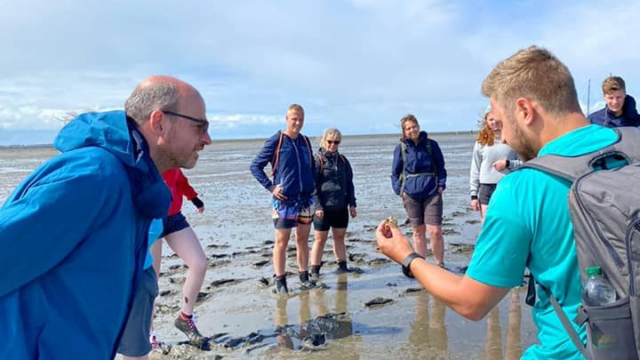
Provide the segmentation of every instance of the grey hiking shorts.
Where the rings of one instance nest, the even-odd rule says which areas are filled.
[[[417,200],[412,198],[405,194],[402,197],[405,209],[410,222],[413,226],[428,225],[442,225],[443,206],[442,197],[440,194],[436,194],[424,200]]]
[[[149,338],[153,311],[154,301],[158,294],[158,287],[156,274],[152,266],[144,271],[142,275],[138,286],[135,292],[133,302],[118,349],[118,353],[131,357],[140,357],[148,354],[152,350]]]

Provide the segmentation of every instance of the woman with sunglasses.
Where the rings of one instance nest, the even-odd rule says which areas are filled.
[[[316,156],[316,178],[315,209],[313,220],[315,232],[315,238],[311,253],[311,281],[318,281],[322,258],[329,230],[332,229],[334,244],[333,250],[338,266],[337,273],[359,272],[360,269],[347,267],[347,257],[345,245],[345,235],[349,220],[349,215],[354,218],[357,216],[356,201],[354,189],[352,168],[345,156],[339,153],[339,147],[341,140],[341,134],[338,129],[330,128],[325,131],[320,142],[321,147]]]

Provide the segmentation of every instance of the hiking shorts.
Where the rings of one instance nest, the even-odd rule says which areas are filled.
[[[273,209],[272,213],[272,217],[275,229],[290,229],[295,227],[299,224],[311,224],[313,212],[312,211],[313,200],[309,197],[304,197],[294,201],[283,202],[274,198],[272,202]]]
[[[479,197],[478,197],[480,204],[484,205],[488,205],[491,197],[496,188],[497,184],[480,184],[479,193]]]
[[[403,197],[403,204],[410,222],[413,226],[430,225],[442,225],[443,206],[442,197],[440,194],[433,195],[423,200],[416,200],[405,194]]]
[[[163,219],[163,232],[159,237],[164,237],[166,236],[184,229],[190,227],[190,225],[187,221],[184,215],[180,212],[176,213],[176,214],[168,216]]]
[[[314,212],[313,221],[315,231],[328,231],[331,227],[336,228],[342,229],[346,229],[348,225],[349,221],[349,211],[347,206],[343,210],[324,210],[324,214],[323,218],[318,218]]]
[[[135,291],[132,305],[125,326],[118,349],[118,353],[131,357],[140,357],[148,354],[152,349],[149,339],[154,303],[155,298],[158,296],[158,286],[156,274],[152,266],[143,272],[139,283]]]

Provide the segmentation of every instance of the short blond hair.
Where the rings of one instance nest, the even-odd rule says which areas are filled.
[[[626,86],[625,82],[621,77],[617,76],[610,76],[605,79],[602,84],[602,91],[604,96],[612,92],[621,90],[626,93]]]
[[[327,149],[328,145],[327,140],[331,138],[340,141],[342,136],[340,131],[338,129],[334,128],[329,128],[325,130],[323,135],[320,140],[320,145],[323,149]]]
[[[487,97],[492,98],[508,113],[513,113],[515,109],[515,100],[522,97],[528,98],[537,102],[547,112],[556,116],[561,116],[577,112],[581,112],[573,78],[568,68],[548,50],[536,46],[532,46],[516,53],[498,64],[494,68],[483,82],[482,87],[482,93]]]
[[[304,116],[304,110],[302,106],[298,104],[290,104],[288,108],[287,113],[294,111]]]

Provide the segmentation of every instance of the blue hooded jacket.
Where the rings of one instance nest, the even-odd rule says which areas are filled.
[[[82,114],[63,128],[53,144],[62,154],[47,161],[26,178],[14,191],[0,210],[0,262],[3,266],[0,286],[0,359],[113,359],[138,278],[141,274],[147,250],[148,229],[152,218],[162,218],[167,212],[172,197],[151,159],[144,139],[123,111],[111,112]]]
[[[623,113],[618,117],[606,106],[604,108],[593,113],[588,116],[589,121],[593,124],[610,127],[610,128],[627,126],[638,127],[640,126],[640,116],[637,111],[635,99],[631,95],[626,95],[623,107]]]
[[[394,151],[391,176],[392,186],[395,193],[400,196],[401,192],[402,182],[400,176],[403,172],[407,176],[404,189],[404,193],[410,197],[417,200],[423,200],[437,193],[439,187],[446,188],[447,174],[445,168],[445,163],[443,155],[437,142],[428,138],[427,132],[421,131],[417,146],[412,140],[403,137],[400,141],[406,143],[406,160],[407,164],[403,164],[402,153],[402,145],[398,144]],[[428,140],[431,144],[432,154],[429,154],[426,143]]]
[[[282,131],[279,131],[266,141],[264,147],[254,159],[250,166],[250,170],[252,174],[267,190],[272,191],[277,184],[281,185],[283,194],[291,201],[295,201],[301,196],[310,198],[315,189],[315,177],[314,172],[315,166],[315,160],[310,145],[309,139],[301,133],[295,140],[283,133],[282,142],[280,146],[277,164],[273,182],[265,173],[264,169],[268,163],[275,159],[276,152]]]

